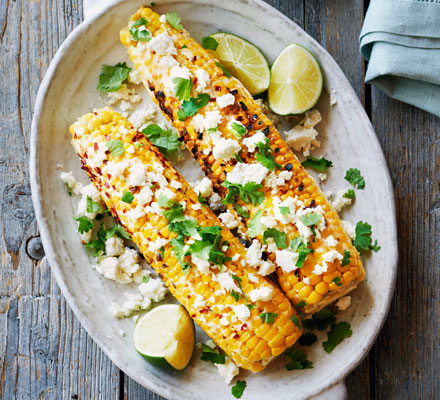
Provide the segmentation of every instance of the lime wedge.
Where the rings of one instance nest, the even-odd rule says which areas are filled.
[[[176,370],[183,370],[189,363],[194,349],[195,341],[195,334],[194,323],[186,311],[182,306],[174,304],[166,304],[155,308],[140,318],[136,325],[134,333],[134,345],[136,349],[145,359],[153,364],[163,367],[171,367]]]
[[[268,93],[268,99],[270,108],[276,113],[280,115],[288,115],[304,113],[314,107],[318,100],[321,94],[323,86],[323,77],[319,63],[309,51],[300,45],[293,43],[282,50],[274,62],[271,69],[271,78]]]
[[[270,77],[270,72],[269,65],[265,57],[257,47],[248,41],[238,36],[227,33],[215,33],[210,36],[218,42],[218,48],[212,52],[225,68],[235,77],[240,80],[247,89],[253,96],[262,93],[269,87]]]

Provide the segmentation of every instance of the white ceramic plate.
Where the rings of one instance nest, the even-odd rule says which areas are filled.
[[[365,282],[354,292],[352,306],[337,318],[351,322],[353,335],[337,347],[330,355],[325,353],[319,344],[310,348],[309,357],[314,363],[314,369],[287,372],[284,367],[286,360],[281,357],[260,374],[241,373],[247,384],[243,399],[305,399],[324,391],[342,380],[365,356],[375,339],[387,313],[396,275],[397,247],[393,191],[384,157],[366,114],[344,75],[329,54],[315,41],[296,25],[276,10],[259,0],[235,1],[194,0],[190,1],[162,0],[155,8],[158,12],[175,11],[181,16],[185,27],[197,39],[217,31],[231,32],[242,36],[259,46],[271,62],[283,47],[292,42],[303,44],[316,55],[324,70],[327,93],[323,94],[318,106],[324,118],[319,127],[323,147],[313,155],[324,154],[334,162],[326,189],[346,187],[344,175],[347,168],[358,167],[366,180],[366,190],[357,192],[356,203],[343,215],[343,219],[368,221],[373,227],[373,234],[382,247],[381,252],[363,257],[367,273]],[[80,163],[71,147],[68,126],[79,116],[102,104],[96,89],[97,78],[102,64],[128,60],[125,49],[119,42],[119,29],[126,25],[129,17],[145,1],[132,0],[113,3],[102,12],[88,19],[74,30],[57,52],[41,85],[37,98],[32,128],[30,165],[33,201],[47,257],[63,293],[76,315],[94,339],[114,362],[127,374],[151,390],[169,399],[190,400],[213,398],[231,398],[230,389],[209,363],[194,362],[182,373],[167,372],[149,365],[134,351],[131,338],[132,320],[118,320],[111,315],[108,305],[126,289],[101,278],[90,266],[92,262],[80,243],[73,218],[75,203],[66,196],[65,187],[59,180],[58,162],[64,164],[64,170],[73,170],[76,176],[85,176],[80,169]],[[328,92],[331,88],[337,91],[337,105],[330,107]],[[124,338],[117,333],[122,329],[128,333]],[[195,176],[200,171],[193,169]]]

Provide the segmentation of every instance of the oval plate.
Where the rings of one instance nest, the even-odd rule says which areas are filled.
[[[386,316],[394,286],[397,264],[397,242],[393,191],[383,154],[371,125],[355,93],[337,64],[321,46],[290,20],[260,0],[187,1],[163,0],[154,9],[159,12],[176,11],[181,17],[186,29],[197,39],[217,31],[232,32],[250,40],[261,48],[271,62],[288,43],[299,42],[312,51],[322,65],[325,76],[326,90],[317,106],[323,116],[319,129],[323,147],[313,155],[325,153],[334,163],[326,188],[347,187],[344,176],[349,167],[359,168],[366,180],[366,190],[357,192],[356,202],[342,217],[352,221],[367,221],[373,226],[373,235],[382,247],[382,251],[364,257],[367,273],[365,282],[354,292],[352,306],[337,318],[351,322],[353,335],[344,341],[330,354],[326,354],[318,343],[309,349],[308,355],[315,368],[302,371],[285,371],[286,360],[281,356],[259,375],[242,372],[239,379],[246,379],[247,385],[243,399],[265,399],[270,398],[291,399],[304,399],[322,392],[342,379],[362,360],[373,343]],[[119,30],[126,25],[129,17],[144,2],[137,0],[112,2],[106,9],[86,20],[72,32],[57,52],[42,83],[37,97],[32,127],[30,164],[32,196],[46,254],[60,288],[77,317],[89,333],[116,365],[132,378],[151,390],[169,399],[184,399],[231,398],[230,390],[212,364],[194,361],[183,373],[173,373],[152,367],[134,352],[131,337],[134,325],[131,319],[119,320],[113,317],[109,308],[111,300],[122,296],[124,289],[101,277],[89,266],[93,263],[80,243],[73,218],[75,206],[59,179],[57,164],[62,163],[65,170],[72,170],[76,176],[85,176],[80,169],[80,164],[70,144],[69,125],[79,116],[103,104],[95,87],[102,63],[114,63],[128,59],[124,48],[119,42]],[[330,107],[328,94],[331,88],[337,91],[337,104]],[[117,334],[121,329],[128,333],[125,338]]]

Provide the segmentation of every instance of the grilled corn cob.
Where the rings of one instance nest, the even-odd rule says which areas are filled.
[[[173,27],[161,16],[147,8],[141,8],[130,19],[129,26],[121,31],[120,38],[150,94],[178,131],[191,153],[199,162],[206,175],[212,180],[215,189],[226,202],[233,203],[230,197],[235,197],[235,205],[227,204],[230,213],[239,219],[236,210],[238,204],[244,216],[249,211],[250,218],[243,217],[238,225],[239,231],[244,231],[256,239],[248,251],[249,259],[258,259],[261,254],[268,253],[268,261],[255,261],[263,274],[271,271],[267,263],[275,263],[279,283],[283,291],[293,303],[303,306],[306,313],[313,313],[352,290],[363,280],[365,273],[358,253],[344,230],[337,214],[326,199],[314,180],[305,170],[275,128],[240,82],[235,78],[226,76],[222,67],[210,52],[204,49],[181,27]],[[192,83],[186,96],[187,102],[203,93],[207,93],[211,99],[196,114],[185,117],[185,104],[177,84],[180,81],[172,78],[189,79]],[[264,187],[255,186],[249,191],[254,198],[236,195],[225,181],[234,181],[238,183],[253,182]],[[294,249],[277,249],[272,239],[263,236],[274,234],[273,228],[283,232]],[[142,22],[152,38],[148,42],[136,41],[132,30]],[[315,213],[321,216],[319,223],[311,224]],[[300,235],[303,243],[299,248],[296,240]],[[307,257],[302,267],[300,260],[305,253]],[[266,146],[257,147],[256,143],[264,144],[267,139]],[[255,231],[258,223],[263,229]],[[240,157],[233,157],[234,151]],[[264,202],[259,204],[263,194]]]
[[[132,239],[175,296],[199,325],[238,365],[254,372],[262,370],[269,361],[294,343],[301,334],[301,326],[295,311],[281,291],[270,280],[252,274],[252,268],[246,265],[244,248],[228,229],[224,227],[209,208],[201,206],[195,193],[180,175],[148,140],[133,128],[129,121],[111,109],[107,108],[83,116],[71,126],[72,141],[84,169],[100,193],[111,213],[130,235]],[[177,245],[172,240],[178,236],[172,225],[184,221],[191,221],[188,230],[198,227],[221,227],[221,239],[218,243],[217,255],[222,253],[225,257],[223,266],[208,262],[204,266],[192,256],[185,255],[192,242],[202,234],[200,230],[180,241],[184,248],[179,262]],[[268,323],[264,313],[276,313],[274,323]],[[178,213],[179,209],[184,212],[170,224],[170,213]],[[125,191],[134,195],[131,201],[123,200]],[[161,197],[166,196],[165,206]],[[185,274],[183,266],[189,269]]]

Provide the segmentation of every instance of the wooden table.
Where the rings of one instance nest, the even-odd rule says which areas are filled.
[[[159,399],[118,370],[96,345],[76,319],[60,292],[45,261],[40,261],[43,255],[39,240],[31,199],[28,168],[30,125],[35,98],[39,84],[55,52],[71,30],[83,20],[82,0],[1,0],[0,5],[1,92],[0,113],[0,155],[1,221],[0,243],[1,260],[0,281],[0,399]],[[438,147],[440,119],[407,105],[392,100],[378,90],[362,83],[366,65],[358,51],[358,36],[369,0],[270,0],[272,4],[300,25],[330,52],[345,72],[371,119],[387,159],[395,189],[400,250],[400,269],[390,313],[381,334],[369,355],[347,379],[350,399],[440,399],[440,393],[440,313],[440,271],[438,238],[439,222],[439,192],[438,169],[440,161]]]

